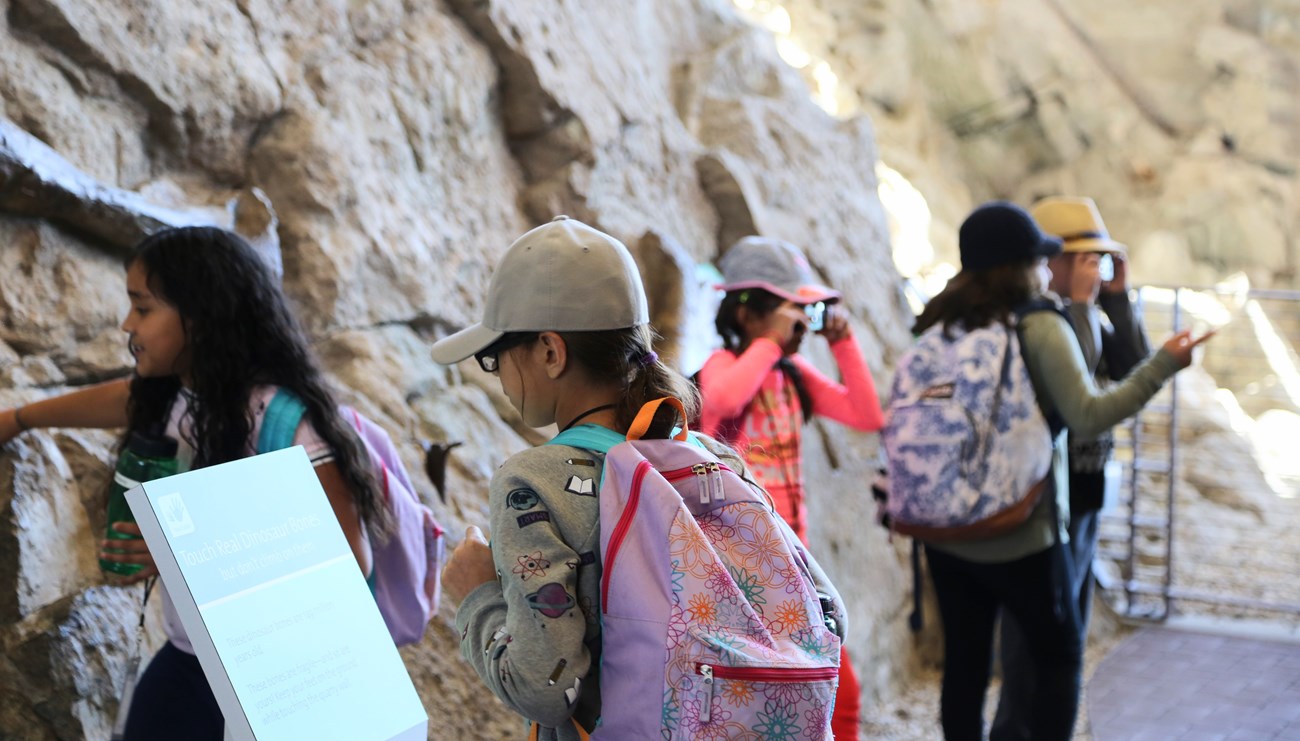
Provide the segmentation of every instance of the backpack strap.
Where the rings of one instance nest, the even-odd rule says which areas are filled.
[[[585,424],[571,428],[560,433],[544,444],[551,445],[565,445],[601,453],[607,453],[610,448],[627,440],[625,436],[608,428],[592,424]]]
[[[683,442],[688,441],[687,417],[684,406],[680,400],[672,397],[665,397],[648,402],[642,406],[628,431],[627,440],[637,440],[642,438],[648,430],[654,419],[655,415],[664,403],[674,406],[682,422],[681,426],[675,429],[673,438]]]
[[[1056,299],[1041,297],[1014,308],[1013,313],[1016,318],[1016,323],[1015,327],[1017,339],[1023,356],[1023,319],[1030,314],[1042,311],[1050,311],[1055,313],[1067,322],[1073,333],[1073,326],[1069,316]],[[1054,441],[1066,426],[1065,421],[1056,410],[1046,418]]]
[[[306,410],[306,404],[288,389],[280,388],[268,404],[264,414],[256,448],[258,454],[280,450],[291,446],[297,429]]]

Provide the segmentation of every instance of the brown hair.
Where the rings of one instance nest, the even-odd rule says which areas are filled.
[[[689,420],[698,418],[700,401],[697,389],[690,381],[652,354],[655,343],[662,339],[648,324],[624,329],[581,332],[560,332],[570,354],[593,378],[621,384],[623,392],[616,411],[616,423],[620,431],[627,431],[643,405],[658,398],[673,397],[682,402]],[[660,408],[645,437],[664,438],[671,436],[673,427],[682,423],[675,409],[666,406]]]
[[[930,300],[913,327],[913,333],[918,335],[933,326],[942,323],[946,336],[954,324],[960,324],[967,330],[982,328],[996,320],[1007,325],[1014,309],[1036,298],[1040,294],[1030,271],[1032,263],[1019,262],[982,270],[963,270],[951,279],[942,291]]]

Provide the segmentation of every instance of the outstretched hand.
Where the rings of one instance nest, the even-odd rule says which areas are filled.
[[[442,584],[444,592],[450,600],[457,604],[478,587],[497,578],[490,548],[480,529],[471,525],[467,530],[465,538],[455,547],[441,575]]]
[[[1210,339],[1217,333],[1213,330],[1209,331],[1198,338],[1193,338],[1191,330],[1184,330],[1168,338],[1162,348],[1171,355],[1177,362],[1180,370],[1186,368],[1191,364],[1195,348]]]

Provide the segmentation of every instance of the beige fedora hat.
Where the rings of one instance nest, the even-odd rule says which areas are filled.
[[[1064,243],[1064,251],[1068,253],[1091,252],[1126,254],[1126,246],[1110,238],[1094,201],[1090,198],[1076,197],[1049,197],[1039,201],[1031,208],[1031,215],[1043,231],[1061,238]]]

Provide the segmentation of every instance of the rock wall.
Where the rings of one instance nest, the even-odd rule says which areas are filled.
[[[762,17],[813,60],[803,69],[840,113],[869,114],[878,128],[883,160],[915,182],[936,214],[932,236],[941,257],[956,263],[954,229],[973,204],[994,196],[1027,204],[1045,195],[1068,193],[1095,197],[1112,234],[1131,246],[1135,277],[1145,282],[1209,284],[1242,270],[1256,286],[1295,289],[1300,268],[1300,175],[1300,4],[1293,0],[989,0],[735,0]]]
[[[486,482],[498,461],[540,438],[522,427],[495,383],[470,363],[446,370],[428,361],[428,343],[477,317],[492,265],[517,234],[559,212],[579,217],[625,239],[646,271],[657,321],[670,339],[697,336],[703,302],[692,270],[741,235],[758,232],[804,244],[821,273],[845,290],[859,340],[878,379],[907,339],[908,316],[890,259],[886,222],[876,191],[874,134],[867,119],[833,120],[813,104],[799,75],[779,61],[770,36],[741,20],[724,0],[604,1],[449,0],[445,2],[248,0],[171,3],[158,0],[0,0],[0,119],[44,142],[89,180],[171,213],[194,211],[220,222],[230,201],[259,187],[276,212],[285,286],[344,399],[388,426],[418,472],[421,441],[457,440],[443,503],[425,480],[422,491],[454,534],[486,521]],[[0,738],[106,738],[121,686],[140,593],[103,585],[93,555],[114,436],[102,431],[56,430],[23,434],[0,453]],[[54,221],[2,207],[0,230],[0,407],[130,372],[119,324],[126,307],[119,245],[73,216]],[[864,675],[866,701],[890,691],[911,660],[903,560],[876,527],[864,485],[873,467],[876,439],[818,423],[809,445],[814,539],[854,610],[851,646]],[[446,608],[421,645],[402,651],[432,719],[431,738],[504,737],[518,734],[517,720],[486,693],[458,655]],[[146,651],[160,641],[157,613],[151,612]],[[18,182],[9,170],[0,187]]]

